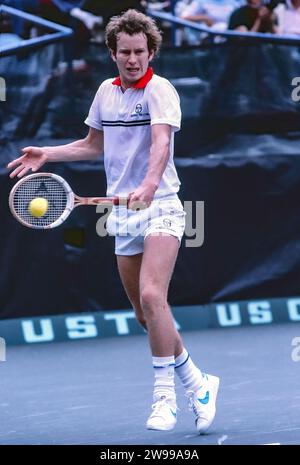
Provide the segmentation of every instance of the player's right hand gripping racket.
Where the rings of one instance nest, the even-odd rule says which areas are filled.
[[[94,205],[105,204],[109,206],[116,205],[127,205],[127,198],[111,197],[80,197],[75,194],[69,185],[62,177],[52,173],[35,173],[25,177],[18,181],[12,189],[9,196],[9,206],[12,213],[17,220],[25,226],[37,229],[50,229],[61,225],[68,217],[74,208],[81,205]],[[48,204],[47,212],[42,217],[36,217],[31,214],[29,210],[29,203],[37,197],[41,197],[47,200]]]

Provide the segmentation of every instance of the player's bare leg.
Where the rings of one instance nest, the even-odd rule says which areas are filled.
[[[174,325],[173,319],[168,305],[166,305],[169,285],[177,257],[179,246],[179,242],[176,237],[168,235],[150,235],[145,239],[144,246],[144,250],[140,274],[140,288],[141,306],[146,319],[149,336],[150,345],[153,356],[161,357],[170,356],[175,354],[175,347],[178,333]],[[183,349],[181,344],[180,351]]]
[[[117,257],[117,261],[119,273],[122,283],[129,300],[131,303],[134,309],[137,321],[140,323],[143,328],[147,329],[146,322],[140,303],[139,280],[141,266],[142,260],[142,253],[134,255],[129,256],[119,255]]]
[[[143,253],[130,256],[125,256],[121,255],[117,256],[117,260],[120,277],[127,295],[135,311],[137,321],[147,330],[147,324],[141,304],[140,291],[140,275]],[[182,341],[178,331],[176,331],[175,354],[176,357],[182,353]],[[166,300],[164,304],[164,311],[168,312],[172,319],[172,316],[170,308]]]

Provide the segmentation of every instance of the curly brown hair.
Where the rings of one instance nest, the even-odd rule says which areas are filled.
[[[141,32],[145,34],[147,38],[148,48],[149,52],[154,52],[154,55],[158,53],[162,40],[162,34],[154,20],[144,14],[133,9],[129,9],[124,13],[118,16],[113,16],[110,20],[106,27],[105,33],[106,45],[110,49],[116,54],[117,48],[118,33],[124,32],[130,35],[137,34]]]

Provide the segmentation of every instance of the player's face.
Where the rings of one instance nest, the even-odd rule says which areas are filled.
[[[146,72],[150,62],[155,54],[153,52],[149,52],[146,35],[141,32],[133,35],[129,35],[123,32],[118,34],[117,49],[115,53],[111,51],[112,59],[116,62],[120,75],[122,86],[125,89],[133,86]]]

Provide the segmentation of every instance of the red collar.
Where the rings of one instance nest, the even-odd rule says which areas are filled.
[[[152,78],[154,73],[152,68],[150,66],[147,71],[142,78],[140,78],[132,88],[137,89],[141,89],[145,88],[148,83]],[[120,77],[116,77],[112,83],[114,85],[121,86],[121,79]]]

